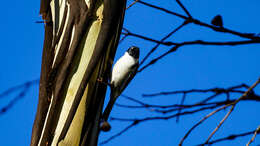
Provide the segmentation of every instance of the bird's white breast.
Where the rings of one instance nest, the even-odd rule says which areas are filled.
[[[120,86],[124,80],[125,79],[127,79],[127,75],[128,77],[130,72],[133,65],[139,60],[132,58],[134,57],[132,57],[126,52],[115,64],[112,71],[111,84],[113,84],[116,88],[116,86]]]

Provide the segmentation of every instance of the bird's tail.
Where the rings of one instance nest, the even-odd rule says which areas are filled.
[[[110,97],[110,99],[106,107],[102,116],[102,120],[107,121],[109,117],[111,111],[115,102],[117,97],[116,97],[114,92],[111,92]]]

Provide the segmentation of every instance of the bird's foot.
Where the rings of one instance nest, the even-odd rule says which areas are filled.
[[[97,78],[97,82],[99,82],[106,85],[111,86],[111,84],[103,80],[102,76],[101,78]]]

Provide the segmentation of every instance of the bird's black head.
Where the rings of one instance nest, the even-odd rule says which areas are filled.
[[[127,50],[128,54],[136,59],[140,58],[139,57],[139,48],[134,46],[131,47]]]

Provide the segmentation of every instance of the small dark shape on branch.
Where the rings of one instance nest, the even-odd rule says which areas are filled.
[[[105,121],[101,123],[100,130],[104,131],[105,132],[106,132],[110,131],[111,127],[109,123],[106,121]]]
[[[223,27],[223,23],[222,16],[221,15],[217,15],[212,19],[211,24],[212,24],[216,26]]]

